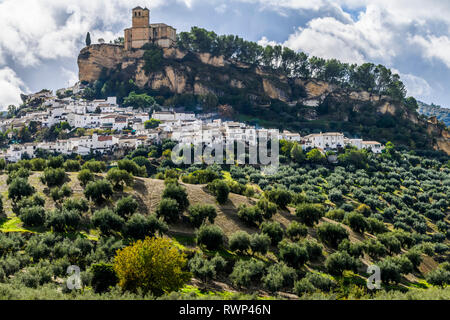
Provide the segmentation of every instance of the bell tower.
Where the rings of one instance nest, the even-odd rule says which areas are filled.
[[[138,6],[132,10],[132,27],[135,28],[148,28],[150,25],[150,13],[149,9]]]

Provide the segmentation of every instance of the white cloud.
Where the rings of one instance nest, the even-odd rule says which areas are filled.
[[[266,46],[270,45],[271,46],[275,46],[279,44],[275,41],[271,41],[266,37],[265,36],[261,38],[258,42],[258,44],[262,46]]]
[[[450,10],[450,1],[446,0],[427,0],[426,3],[422,0],[234,0],[239,2],[258,3],[264,8],[271,8],[277,11],[280,9],[313,10],[317,11],[322,9],[331,7],[340,8],[345,7],[351,9],[360,9],[371,5],[379,8],[383,8],[397,18],[397,21],[401,23],[409,23],[413,21],[425,23],[425,20],[442,21],[450,24],[450,17],[448,13]]]
[[[228,7],[225,3],[218,5],[215,9],[215,11],[221,14],[225,13]]]
[[[450,37],[446,34],[450,33],[450,0],[429,0],[425,3],[421,0],[320,0],[316,1],[290,0],[240,0],[246,2],[259,2],[263,8],[271,8],[276,11],[288,8],[292,9],[320,11],[330,7],[336,8],[340,16],[332,16],[328,15],[317,18],[312,18],[305,27],[298,29],[285,44],[295,49],[305,51],[311,54],[328,58],[335,57],[348,62],[361,62],[369,60],[379,60],[387,64],[391,64],[391,59],[401,55],[406,48],[419,45],[422,50],[422,57],[430,59],[438,59],[444,63],[450,68]],[[342,9],[343,5],[348,10],[362,10],[357,19],[341,20],[348,16]]]
[[[297,50],[304,51],[312,55],[328,58],[337,58],[345,62],[352,63],[361,63],[368,60],[379,60],[389,64],[391,59],[397,56],[397,51],[398,47],[395,41],[395,34],[392,28],[396,26],[390,16],[382,9],[371,5],[367,7],[366,11],[360,14],[357,20],[350,23],[344,23],[332,17],[317,18],[310,20],[305,28],[299,28],[294,34],[290,35],[288,40],[283,44]]]
[[[74,84],[78,82],[78,74],[75,72],[71,70],[61,67],[61,71],[64,76],[66,77],[67,81],[68,82],[64,84],[60,84],[69,87],[74,85]]]
[[[418,76],[411,74],[405,74],[399,73],[400,76],[407,89],[409,97],[410,96],[425,98],[428,97],[432,94],[432,88],[428,82],[424,79]]]
[[[289,9],[318,10],[326,5],[330,5],[330,2],[327,0],[237,0],[241,2],[254,3],[258,3],[264,8],[269,8],[277,10],[277,9],[282,8]]]
[[[55,59],[76,56],[79,45],[88,31],[95,32],[100,30],[111,30],[115,24],[127,23],[129,19],[129,10],[134,6],[143,2],[153,6],[162,4],[162,0],[156,1],[156,4],[149,1],[113,0],[67,0],[63,1],[45,0],[23,0],[19,1],[13,0],[4,0],[0,5],[0,27],[2,31],[0,35],[0,53],[3,57],[7,55],[23,66],[30,66],[37,65],[44,59]]]
[[[90,30],[94,44],[100,38],[104,38],[107,42],[122,35],[122,29],[130,24],[130,9],[138,5],[148,7],[152,9],[160,7],[170,11],[173,6],[183,7],[188,15],[201,5],[208,4],[213,14],[227,12],[233,20],[240,15],[239,19],[244,19],[253,14],[242,10],[242,3],[254,4],[254,10],[269,10],[292,18],[292,10],[300,12],[302,17],[309,17],[309,23],[290,26],[296,29],[283,44],[307,53],[328,58],[337,58],[343,61],[361,63],[367,61],[379,62],[395,68],[395,62],[412,52],[410,59],[422,59],[432,67],[432,59],[442,61],[450,68],[450,0],[401,0],[220,0],[66,0],[62,1],[50,0],[0,0],[0,68],[12,60],[24,70],[30,66],[37,66],[50,60],[65,58],[75,59],[81,46],[83,46],[86,32]],[[412,66],[407,70],[403,69],[405,82],[409,81],[408,87],[409,91],[429,90],[428,84],[421,82],[410,74],[421,74]],[[74,72],[61,72],[71,82],[75,79]],[[275,44],[274,40],[263,37],[259,44]],[[20,71],[20,76],[27,80],[26,71]],[[189,22],[193,24],[198,23],[195,15]],[[17,83],[11,86],[17,88]],[[437,84],[433,84],[434,91]]]
[[[450,38],[447,36],[442,36],[438,37],[431,35],[425,37],[423,36],[416,35],[410,38],[410,43],[419,45],[423,50],[423,54],[426,58],[431,59],[435,58],[441,60],[450,69]]]
[[[14,104],[19,104],[21,101],[20,94],[23,92],[27,92],[28,90],[20,78],[16,74],[12,69],[6,67],[1,69],[0,70],[0,110],[6,110],[9,105]]]

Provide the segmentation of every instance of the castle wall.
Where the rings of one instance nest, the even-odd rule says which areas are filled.
[[[130,27],[129,29],[125,29],[124,38],[124,44],[125,50],[131,50],[132,46],[132,30]]]

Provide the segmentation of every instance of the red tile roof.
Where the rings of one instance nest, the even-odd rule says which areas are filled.
[[[98,139],[98,141],[104,142],[105,141],[112,141],[112,136],[99,136]]]

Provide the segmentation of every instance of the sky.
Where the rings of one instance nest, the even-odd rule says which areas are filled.
[[[308,54],[325,58],[336,58],[344,62],[361,64],[365,62],[381,63],[399,73],[408,90],[409,95],[425,102],[450,107],[450,48],[450,1],[444,0],[311,0],[81,0],[0,0],[0,110],[5,110],[9,104],[20,104],[20,94],[36,92],[44,88],[54,90],[73,85],[78,79],[77,55],[85,44],[86,32],[91,32],[93,44],[103,37],[107,42],[123,35],[123,29],[131,25],[131,9],[138,5],[151,8],[151,23],[164,22],[174,27],[179,31],[187,31],[193,26],[202,27],[220,34],[236,34],[248,40],[257,42],[263,45],[277,43]]]

